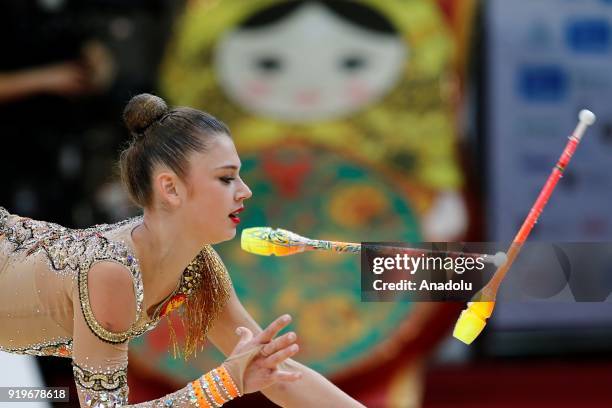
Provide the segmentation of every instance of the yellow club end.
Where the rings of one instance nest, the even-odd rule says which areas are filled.
[[[462,312],[456,324],[453,332],[453,336],[464,343],[469,345],[475,340],[485,327],[486,321],[491,315],[495,305],[495,302],[468,302],[468,308]]]
[[[268,256],[274,255],[277,256],[286,256],[296,254],[304,251],[304,245],[292,240],[295,237],[302,238],[295,234],[281,229],[274,229],[270,227],[252,227],[243,230],[241,236],[241,248],[246,251],[257,255]]]
[[[268,227],[255,227],[253,228],[247,228],[242,231],[241,238],[241,248],[247,252],[259,255],[269,256],[274,254],[273,244],[269,241],[261,237],[266,235],[264,234],[272,229]]]
[[[457,339],[468,345],[472,343],[484,329],[486,322],[470,310],[466,310],[462,311],[460,316],[456,323],[453,333],[453,336]]]

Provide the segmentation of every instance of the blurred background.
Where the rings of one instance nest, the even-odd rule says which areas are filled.
[[[138,215],[117,180],[116,159],[128,139],[120,114],[130,97],[144,91],[158,94],[172,104],[192,106],[212,113],[230,126],[243,163],[242,177],[255,193],[242,217],[241,228],[264,225],[285,228],[309,237],[347,241],[507,241],[513,238],[562,150],[582,107],[598,115],[529,239],[548,242],[608,242],[612,237],[612,0],[373,0],[349,1],[213,0],[174,1],[168,0],[3,0],[0,4],[0,134],[2,139],[0,204],[13,213],[77,228]],[[301,348],[298,360],[321,372],[368,407],[612,407],[612,308],[609,302],[558,304],[500,303],[483,334],[469,347],[450,337],[463,303],[360,303],[359,256],[310,253],[286,258],[262,258],[242,252],[237,239],[218,246],[242,302],[262,326],[281,313],[292,313]],[[130,342],[129,399],[134,403],[160,397],[181,387],[222,360],[220,353],[208,348],[190,361],[174,360],[168,352],[168,328],[164,322],[154,331]],[[0,354],[0,385],[71,386],[75,397],[70,360],[52,357],[38,358]],[[260,395],[249,395],[227,406],[274,406]]]

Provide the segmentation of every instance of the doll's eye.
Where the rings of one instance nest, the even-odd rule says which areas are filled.
[[[359,71],[363,69],[367,66],[367,61],[365,57],[360,55],[349,55],[342,58],[340,62],[340,67],[343,71],[350,72],[355,72]]]
[[[275,73],[279,72],[282,68],[282,62],[280,58],[276,56],[264,56],[258,57],[255,61],[255,67],[260,71],[267,74]]]

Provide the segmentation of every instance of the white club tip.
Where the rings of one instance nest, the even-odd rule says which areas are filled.
[[[596,119],[596,115],[594,113],[589,110],[585,109],[584,109],[580,111],[579,116],[579,121],[584,123],[585,124],[590,126],[594,123]]]
[[[497,252],[493,257],[493,262],[496,267],[500,267],[502,265],[507,261],[507,257],[506,253],[499,251],[501,252]]]

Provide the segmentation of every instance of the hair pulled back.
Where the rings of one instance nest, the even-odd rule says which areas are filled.
[[[168,167],[184,180],[188,172],[188,155],[193,152],[205,152],[212,138],[222,134],[231,135],[226,125],[209,114],[195,109],[184,107],[169,108],[162,98],[149,94],[141,94],[132,98],[124,109],[123,117],[126,125],[133,137],[128,147],[121,153],[120,162],[121,177],[132,200],[141,207],[150,206],[152,199],[152,173],[155,166],[161,164]],[[229,298],[231,282],[223,263],[212,247],[206,245],[184,271],[184,275],[201,277],[183,304],[184,312],[180,317],[185,336],[182,354],[186,359],[205,343],[206,334],[210,326]],[[175,357],[180,354],[179,343],[169,316],[166,314]]]
[[[121,178],[133,202],[140,207],[145,207],[151,204],[153,192],[152,185],[152,171],[156,165],[165,165],[176,173],[184,181],[188,172],[188,155],[193,152],[205,152],[211,138],[216,135],[223,134],[230,136],[230,131],[225,124],[208,113],[188,107],[177,107],[170,109],[163,99],[151,94],[144,93],[133,97],[126,106],[123,113],[123,119],[132,136],[129,146],[122,151],[119,162]]]

